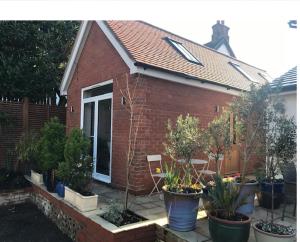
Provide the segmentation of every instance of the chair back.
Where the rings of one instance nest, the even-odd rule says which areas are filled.
[[[159,162],[159,167],[161,171],[161,173],[163,172],[162,169],[162,161],[161,163],[162,158],[161,155],[147,155],[147,159],[149,167],[149,169],[152,176],[153,172],[152,164],[155,163]],[[156,168],[158,168],[157,165]]]

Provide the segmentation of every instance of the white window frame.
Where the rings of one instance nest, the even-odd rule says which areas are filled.
[[[200,64],[201,65],[200,61],[188,50],[186,48],[183,44],[179,42],[169,38],[166,38],[171,45],[186,59],[191,62],[196,64]]]
[[[244,70],[242,68],[238,63],[232,62],[230,60],[229,64],[230,64],[243,75],[250,81],[255,83],[259,83],[259,82],[255,80]]]

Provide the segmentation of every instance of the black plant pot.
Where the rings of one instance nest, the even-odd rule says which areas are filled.
[[[46,187],[48,192],[53,192],[55,191],[56,183],[54,176],[54,174],[53,170],[48,170],[47,172],[43,173],[43,175],[44,183]]]
[[[259,195],[259,205],[264,208],[269,209],[273,208],[272,207],[272,184],[268,182],[262,182],[260,186],[260,189],[261,191]],[[274,194],[273,198],[274,204],[274,209],[278,209],[280,206],[282,202],[284,195],[283,191],[284,185],[283,181],[279,181],[274,183]]]

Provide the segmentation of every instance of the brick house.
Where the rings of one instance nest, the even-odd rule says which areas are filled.
[[[119,90],[124,88],[127,78],[134,81],[137,77],[143,79],[137,90],[139,99],[144,111],[141,120],[141,124],[137,139],[136,154],[131,175],[131,192],[138,194],[144,194],[150,191],[153,186],[146,159],[146,155],[153,154],[163,154],[167,119],[175,120],[178,115],[187,113],[199,117],[203,128],[234,96],[239,95],[240,91],[247,90],[252,82],[262,83],[267,81],[265,71],[245,63],[235,58],[194,42],[144,22],[136,21],[85,21],[81,25],[75,44],[61,84],[61,94],[67,96],[68,103],[67,114],[67,131],[74,127],[81,127],[91,139],[93,146],[93,157],[95,165],[93,175],[94,179],[104,182],[121,189],[125,187],[125,161],[129,128],[129,116],[126,110],[126,103]],[[239,172],[238,151],[234,150],[231,162],[224,162],[224,173]]]

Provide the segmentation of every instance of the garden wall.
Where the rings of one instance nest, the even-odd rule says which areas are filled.
[[[51,105],[51,103],[33,103],[29,102],[26,98],[22,100],[10,100],[2,98],[0,101],[0,168],[13,168],[16,161],[15,147],[19,140],[23,132],[31,130],[34,131],[39,131],[48,120],[55,116],[59,118],[61,122],[65,124],[66,120],[66,108],[62,106]]]
[[[50,218],[60,229],[64,233],[77,242],[118,242],[116,241],[125,242],[152,242],[156,240],[156,224],[151,224],[132,229],[115,232],[110,231],[99,224],[95,222],[67,204],[61,199],[55,197],[40,187],[33,184],[32,200],[46,216]]]

